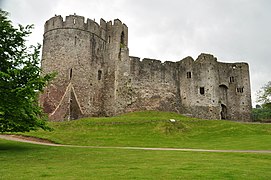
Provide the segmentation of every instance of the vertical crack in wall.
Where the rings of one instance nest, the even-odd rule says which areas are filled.
[[[177,67],[175,71],[176,72],[175,76],[176,80],[175,78],[176,93],[176,109],[178,113],[180,113],[182,108],[181,107],[182,102],[181,97],[180,82],[180,78],[179,65],[177,65]]]

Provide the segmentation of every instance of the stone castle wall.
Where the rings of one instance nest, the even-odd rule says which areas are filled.
[[[56,16],[47,21],[45,25],[42,59],[42,65],[43,73],[58,72],[57,78],[47,87],[45,92],[41,97],[41,103],[51,120],[75,119],[86,116],[110,116],[127,112],[146,110],[172,111],[185,114],[190,114],[195,117],[210,119],[230,119],[244,121],[250,121],[251,104],[249,74],[248,63],[226,63],[218,62],[214,56],[207,54],[202,54],[194,61],[190,56],[177,62],[163,62],[153,59],[142,59],[129,56],[128,41],[128,27],[119,20],[105,22],[102,18],[99,24],[88,18],[85,23],[84,17],[72,15],[63,20],[62,16]]]

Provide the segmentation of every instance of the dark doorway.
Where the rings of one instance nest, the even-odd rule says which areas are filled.
[[[223,120],[227,119],[227,107],[223,104],[221,104],[221,119],[225,119]]]
[[[79,105],[76,99],[75,95],[73,91],[71,91],[70,104],[70,120],[72,120],[80,118],[81,114]]]
[[[220,85],[219,86],[219,92],[220,100],[222,104],[227,104],[227,95],[228,87],[226,85],[222,84]]]

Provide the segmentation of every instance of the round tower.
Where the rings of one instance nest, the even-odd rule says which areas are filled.
[[[100,25],[92,20],[87,19],[86,23],[84,17],[75,15],[66,16],[65,22],[61,16],[55,16],[48,20],[45,24],[42,58],[42,65],[43,73],[57,72],[57,76],[49,86],[41,97],[41,104],[51,120],[76,119],[83,116],[100,116],[103,103],[104,71],[104,57],[106,46],[106,22],[101,19]]]

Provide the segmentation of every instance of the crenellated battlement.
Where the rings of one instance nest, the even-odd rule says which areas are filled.
[[[107,31],[113,27],[119,27],[123,25],[124,29],[128,29],[126,25],[122,23],[119,19],[115,19],[113,24],[112,25],[112,21],[107,22],[103,19],[101,17],[100,21],[100,25],[94,20],[88,18],[87,17],[86,22],[84,17],[83,16],[73,15],[66,16],[65,21],[61,15],[57,15],[59,16],[55,16],[50,19],[46,21],[44,28],[44,34],[45,34],[50,31],[58,29],[76,29],[84,31],[87,31],[96,35],[104,40],[106,40],[106,35]]]

